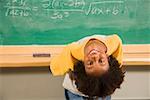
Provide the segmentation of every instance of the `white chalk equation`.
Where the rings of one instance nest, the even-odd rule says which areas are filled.
[[[26,4],[25,0],[11,0],[9,3],[8,1],[4,7],[7,8],[6,13],[5,11],[5,16],[29,16],[29,12],[31,9],[30,8],[26,6]]]
[[[128,8],[126,2],[126,0],[104,0],[95,1],[93,0],[92,2],[83,0],[42,0],[35,3],[37,3],[35,6],[33,2],[32,1],[34,0],[11,0],[5,4],[4,7],[6,9],[5,16],[19,16],[24,17],[35,16],[38,15],[39,17],[42,12],[44,16],[44,14],[47,16],[52,19],[61,19],[70,17],[75,14],[78,16],[79,15],[83,15],[87,16],[91,15],[98,16],[111,16],[124,15],[128,13]],[[40,14],[38,14],[39,12]]]

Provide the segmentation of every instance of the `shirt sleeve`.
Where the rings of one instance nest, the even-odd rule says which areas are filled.
[[[73,70],[73,66],[74,62],[73,64],[73,58],[71,54],[71,50],[75,45],[75,43],[71,43],[71,44],[65,46],[67,47],[64,47],[63,51],[58,55],[54,57],[53,56],[50,62],[50,67],[51,71],[54,76],[60,75],[64,75],[69,69]]]
[[[107,50],[108,48],[107,53],[109,55],[111,55],[116,58],[120,65],[124,64],[123,63],[123,53],[122,46],[122,42],[119,36],[117,35],[111,35],[113,36],[108,36],[106,43],[107,45]]]

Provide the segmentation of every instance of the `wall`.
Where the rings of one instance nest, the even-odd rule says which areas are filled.
[[[0,95],[2,98],[1,100],[63,100],[63,89],[61,85],[63,77],[55,77],[55,78],[51,76],[47,68],[10,68],[7,69],[2,69],[2,71],[0,74],[1,77],[3,78],[1,83],[0,84],[1,86],[2,84],[2,92]]]
[[[41,68],[1,68],[0,77],[0,100],[65,100],[64,98],[62,85],[63,77],[52,77],[49,72],[49,69],[45,67]],[[120,90],[117,90],[113,96],[112,95],[113,100],[126,100],[130,99],[137,100],[146,100],[150,99],[150,67],[146,66],[137,66],[139,67],[133,66],[127,66],[127,70],[125,80]]]
[[[117,100],[126,100],[130,99],[131,100],[131,99],[136,100],[146,100],[150,99],[150,87],[149,89],[150,85],[150,67],[146,66],[138,67],[132,66],[128,66],[127,69],[125,80],[123,84],[122,85],[121,89],[116,91],[114,95],[113,96],[114,99]]]

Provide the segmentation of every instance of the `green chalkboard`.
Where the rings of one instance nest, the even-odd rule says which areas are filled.
[[[38,45],[65,44],[74,41],[86,36],[94,34],[101,34],[105,35],[117,33],[122,39],[124,44],[150,44],[150,0],[0,0],[0,45],[25,45],[40,44]]]

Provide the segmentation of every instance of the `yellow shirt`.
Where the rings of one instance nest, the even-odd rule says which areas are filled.
[[[53,75],[64,75],[69,69],[73,70],[73,68],[75,61],[74,63],[73,57],[77,59],[78,60],[79,60],[83,61],[84,59],[84,48],[87,43],[89,40],[94,38],[95,39],[99,40],[105,44],[107,48],[107,55],[112,55],[117,59],[121,66],[122,64],[122,59],[123,55],[122,48],[122,42],[118,35],[114,34],[114,35],[105,36],[101,35],[95,35],[86,37],[76,42],[74,42],[65,46],[63,50],[60,54],[60,55],[57,56],[52,58],[50,64],[50,68],[52,72]]]

